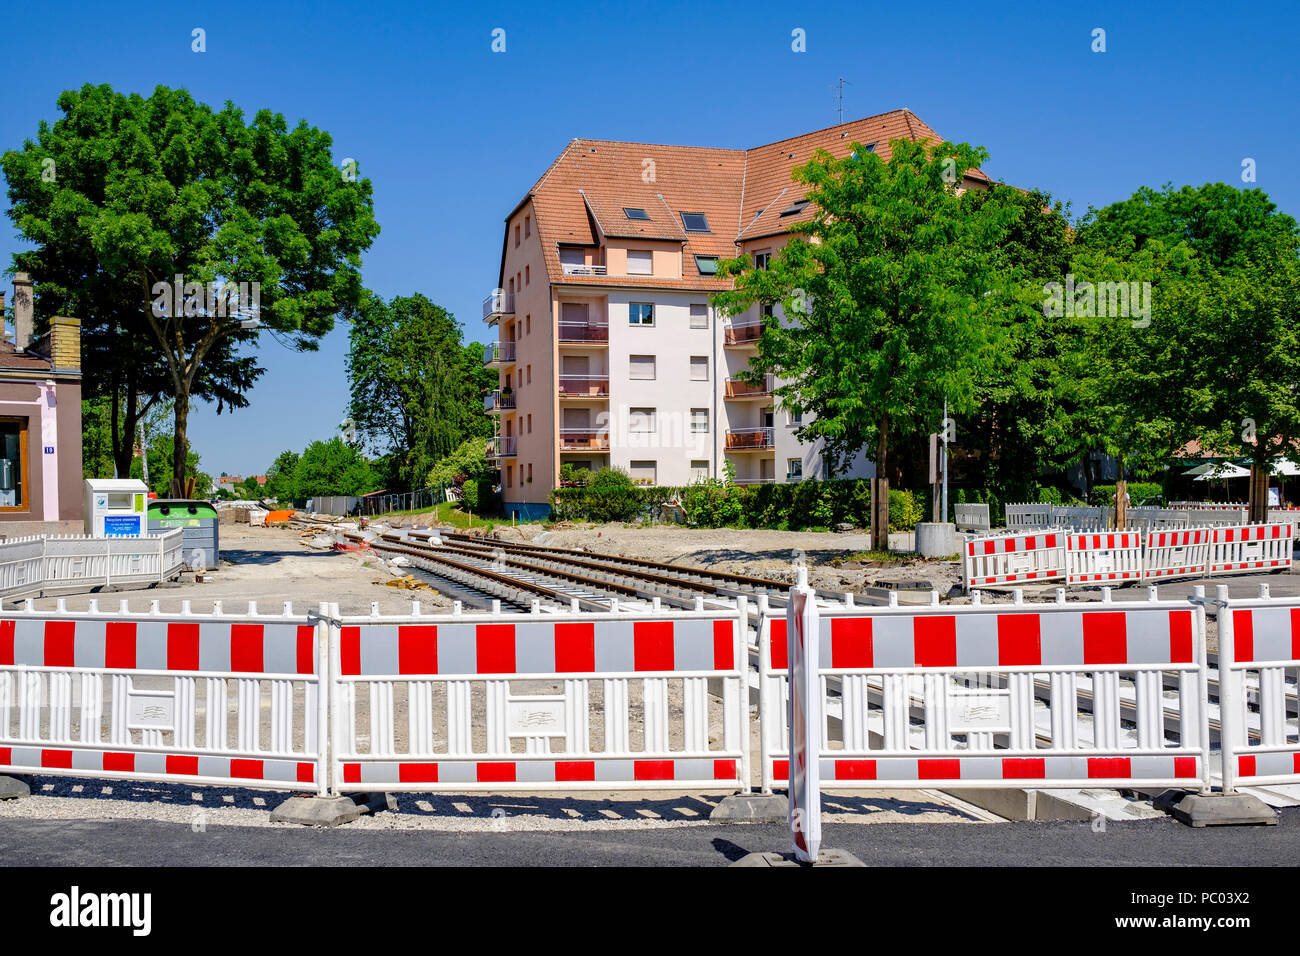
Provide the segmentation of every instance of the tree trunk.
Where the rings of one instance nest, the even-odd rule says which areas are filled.
[[[876,475],[871,488],[871,525],[870,534],[872,550],[888,551],[889,519],[888,491],[889,485],[887,468],[888,464],[888,438],[889,422],[887,416],[881,420],[879,427],[879,435],[875,465]]]
[[[125,409],[120,411],[119,399],[115,393],[112,398],[112,441],[115,469],[119,478],[128,478],[134,455],[134,447],[139,417],[135,392],[128,390],[126,394]]]
[[[188,449],[187,432],[188,406],[188,393],[175,396],[174,415],[174,439],[173,472],[170,495],[175,498],[189,497],[186,493],[186,470]]]
[[[1128,505],[1127,480],[1122,477],[1116,482],[1115,503],[1115,528],[1122,531],[1126,526]]]
[[[1252,523],[1261,523],[1267,520],[1268,496],[1269,475],[1263,461],[1252,462],[1249,483],[1249,501],[1248,520]]]

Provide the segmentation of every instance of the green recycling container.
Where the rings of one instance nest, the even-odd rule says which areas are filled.
[[[217,569],[219,559],[219,518],[215,508],[209,501],[180,499],[157,499],[149,502],[147,508],[147,527],[150,534],[169,531],[179,528],[183,529],[182,552],[186,563],[193,569]]]

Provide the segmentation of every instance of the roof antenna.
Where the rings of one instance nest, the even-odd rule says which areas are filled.
[[[838,84],[831,87],[835,91],[834,98],[838,115],[838,125],[842,125],[844,121],[843,88],[847,81],[843,77],[839,77]]]

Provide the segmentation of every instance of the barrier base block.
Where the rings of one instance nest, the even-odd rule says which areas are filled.
[[[0,776],[0,800],[17,798],[30,796],[30,787],[28,783],[20,778],[9,776]]]
[[[271,823],[291,823],[309,826],[334,827],[355,821],[370,809],[349,796],[321,797],[301,797],[291,797],[277,807],[271,814]]]
[[[734,867],[794,867],[798,868],[809,867],[866,867],[865,863],[846,850],[822,848],[815,863],[809,864],[797,861],[792,853],[766,852],[750,853],[731,864]]]
[[[1216,793],[1208,794],[1190,793],[1175,802],[1167,799],[1168,794],[1162,794],[1161,804],[1172,807],[1169,811],[1174,818],[1187,825],[1194,827],[1237,825],[1277,825],[1277,813],[1254,795],[1238,793]]]
[[[711,823],[731,824],[750,823],[785,823],[788,818],[788,797],[771,794],[738,794],[724,798],[711,812],[709,818]]]

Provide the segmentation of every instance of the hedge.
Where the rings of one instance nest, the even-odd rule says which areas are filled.
[[[1152,504],[1162,504],[1164,500],[1162,484],[1154,482],[1128,482],[1127,489],[1130,501],[1134,505],[1144,502]],[[1113,505],[1115,501],[1116,485],[1112,484],[1100,485],[1093,485],[1092,491],[1094,502],[1099,505]]]
[[[864,480],[836,479],[750,485],[728,485],[718,480],[708,480],[684,487],[645,487],[603,477],[602,471],[586,486],[554,489],[551,494],[552,515],[559,520],[622,521],[657,519],[662,506],[675,498],[682,504],[688,526],[708,528],[734,527],[788,530],[827,529],[844,522],[866,529],[870,522],[870,481]],[[890,490],[890,530],[911,530],[926,517],[925,497],[906,490]]]

